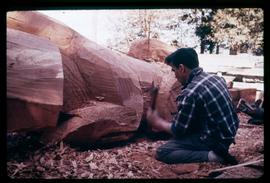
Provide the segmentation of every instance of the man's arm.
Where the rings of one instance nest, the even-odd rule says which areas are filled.
[[[196,105],[195,103],[195,99],[192,97],[184,97],[179,103],[179,107],[178,105],[179,110],[175,119],[172,123],[170,123],[159,116],[156,110],[153,111],[151,108],[148,109],[147,114],[147,120],[154,130],[160,131],[164,131],[168,133],[172,134],[176,136],[185,134],[186,130],[190,127],[190,125],[194,119],[195,113],[194,115]]]
[[[155,130],[158,131],[163,131],[168,133],[173,134],[171,130],[171,123],[170,123],[159,116],[156,110],[152,110],[150,107],[147,112],[147,120],[150,125],[155,132]]]

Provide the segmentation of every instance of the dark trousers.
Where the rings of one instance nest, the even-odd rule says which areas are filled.
[[[156,159],[163,162],[170,164],[181,163],[188,163],[203,162],[207,162],[208,160],[208,154],[211,149],[210,149],[208,145],[201,140],[199,135],[195,134],[196,135],[191,135],[189,136],[176,139],[176,138],[170,140],[165,144],[159,147],[156,152]]]

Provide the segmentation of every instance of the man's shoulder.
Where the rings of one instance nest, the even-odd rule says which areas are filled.
[[[206,84],[210,82],[210,80],[213,80],[213,75],[211,75],[205,72],[201,72],[199,75],[195,76],[189,84],[188,83],[187,90],[191,92],[192,92],[192,93],[197,91],[201,89]]]
[[[209,74],[204,72],[205,73],[202,73],[193,79],[191,83],[189,83],[187,87],[182,91],[183,93],[183,95],[188,96],[194,97],[201,96],[204,94],[208,93],[207,91],[211,92],[214,88],[215,89],[217,88],[212,86],[217,86],[217,82],[218,83],[224,82],[221,80],[223,79],[218,76]]]
[[[192,86],[192,84],[191,84],[183,90],[182,91],[180,95],[182,96],[180,97],[196,97],[199,92],[199,89],[194,87],[196,85]]]
[[[204,85],[209,85],[209,84],[211,85],[217,83],[223,82],[223,78],[220,77],[216,75],[207,73],[206,72],[202,72],[202,73],[195,77],[194,78],[190,84],[189,87],[190,89],[194,88],[196,89],[200,89],[201,88],[206,86]]]

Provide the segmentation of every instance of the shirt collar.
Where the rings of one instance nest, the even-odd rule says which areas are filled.
[[[203,69],[201,67],[197,67],[195,68],[191,71],[191,72],[185,85],[183,85],[182,89],[186,88],[189,83],[191,82],[194,77],[198,75],[202,72],[203,72]]]

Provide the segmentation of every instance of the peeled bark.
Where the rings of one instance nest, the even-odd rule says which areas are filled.
[[[33,130],[48,127],[56,126],[58,114],[62,107],[63,103],[63,73],[61,55],[58,48],[46,39],[34,35],[11,29],[7,29],[7,131]]]
[[[76,114],[78,115],[62,123],[57,127],[45,132],[43,137],[44,141],[55,141],[64,140],[75,143],[94,142],[98,140],[107,139],[103,141],[126,140],[137,130],[141,121],[145,116],[146,110],[150,104],[150,90],[153,84],[161,86],[157,101],[157,107],[163,117],[169,120],[171,119],[170,113],[176,110],[175,102],[171,102],[170,94],[164,91],[179,92],[179,86],[176,90],[171,87],[177,82],[172,73],[168,71],[168,66],[161,66],[157,64],[150,64],[112,51],[106,48],[100,46],[82,36],[68,27],[51,19],[46,16],[36,12],[9,12],[7,15],[7,25],[12,28],[17,29],[43,37],[47,38],[59,48],[62,56],[64,76],[64,99],[62,111],[67,113]]]

